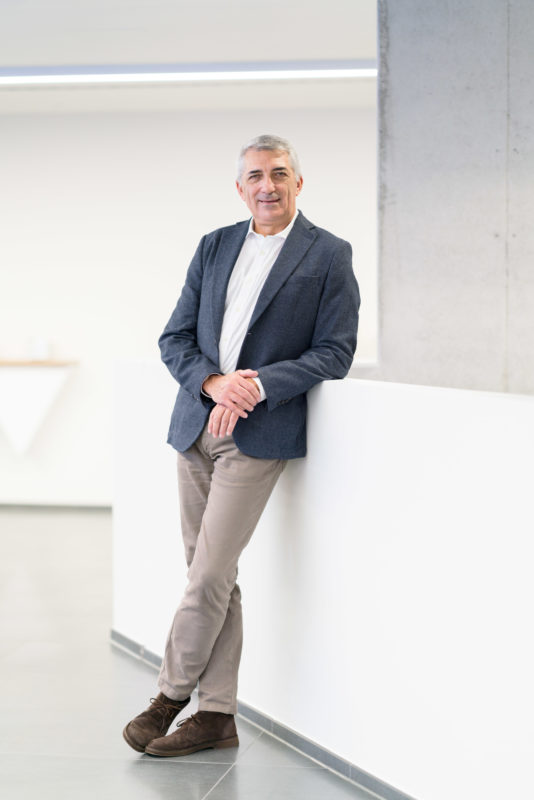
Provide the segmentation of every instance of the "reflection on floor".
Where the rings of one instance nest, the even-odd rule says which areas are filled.
[[[121,731],[126,721],[143,709],[155,692],[155,670],[109,644],[111,596],[111,514],[100,511],[50,510],[0,508],[0,631],[0,674],[2,693],[0,724],[0,787],[5,800],[89,800],[171,800],[311,800],[367,800],[371,795],[303,756],[244,720],[238,720],[241,747],[232,750],[204,751],[184,758],[156,759],[133,752],[122,739]]]

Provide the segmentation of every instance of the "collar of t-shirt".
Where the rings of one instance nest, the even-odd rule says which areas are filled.
[[[264,236],[255,232],[253,228],[254,219],[251,219],[246,237],[233,269],[228,285],[225,304],[225,309],[219,345],[219,361],[222,373],[226,374],[235,371],[239,355],[250,321],[255,306],[262,288],[295,222],[298,210],[291,221],[282,231],[270,236]],[[255,378],[262,400],[267,396],[259,378]],[[253,369],[254,365],[246,366]]]

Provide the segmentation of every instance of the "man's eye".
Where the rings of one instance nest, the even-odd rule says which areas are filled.
[[[278,171],[274,173],[274,178],[281,179],[286,178],[288,175],[288,173],[284,171]]]

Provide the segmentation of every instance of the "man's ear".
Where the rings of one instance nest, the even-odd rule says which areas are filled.
[[[236,187],[239,195],[244,201],[244,193],[239,181],[236,180]]]
[[[298,195],[301,190],[303,184],[303,180],[302,175],[297,181],[297,192],[296,192]]]

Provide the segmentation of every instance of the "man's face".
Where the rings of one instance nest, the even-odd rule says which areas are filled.
[[[235,183],[239,193],[253,215],[255,232],[265,235],[272,235],[284,229],[294,216],[296,209],[296,197],[302,186],[302,178],[297,179],[293,169],[290,165],[288,154],[284,151],[258,150],[250,149],[245,153],[242,177]]]

